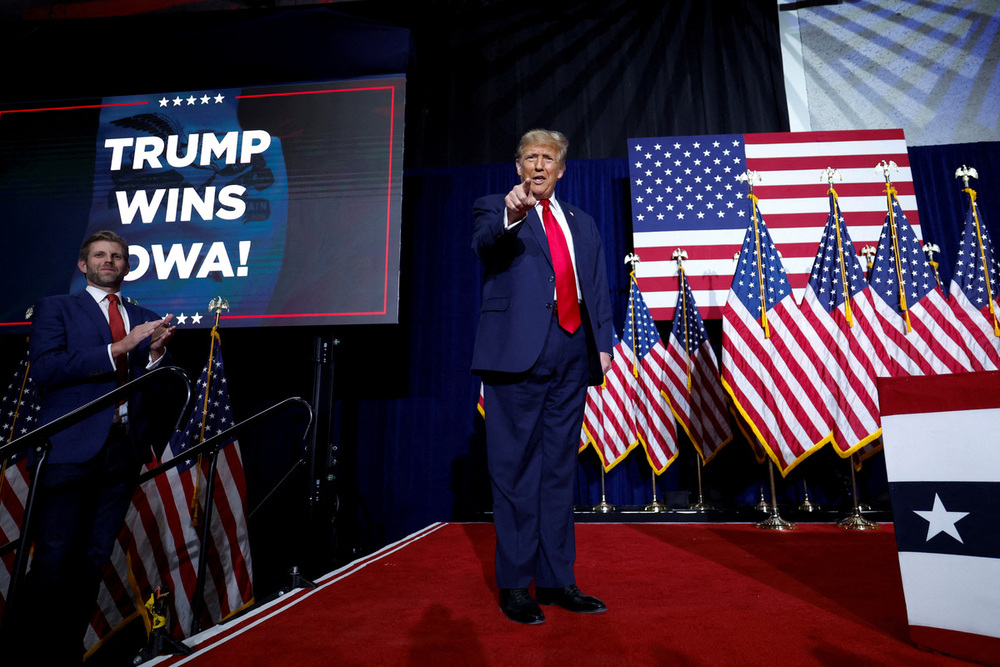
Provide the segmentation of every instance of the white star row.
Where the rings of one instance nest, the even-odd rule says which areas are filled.
[[[194,96],[193,94],[186,98],[178,96],[172,99],[164,97],[159,100],[159,105],[161,108],[171,106],[178,107],[184,105],[189,106],[193,106],[200,103],[200,105],[207,105],[211,103],[220,104],[224,101],[225,96],[220,93],[212,97],[206,94],[199,98]]]
[[[186,315],[182,313],[176,317],[175,320],[178,325],[186,324],[189,316],[192,324],[199,324],[203,316],[197,313],[191,316]]]

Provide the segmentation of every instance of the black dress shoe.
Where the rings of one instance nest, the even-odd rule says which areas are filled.
[[[583,594],[575,584],[560,588],[535,587],[537,604],[548,605],[555,604],[572,612],[581,613],[600,613],[607,610],[606,604],[597,598]]]
[[[524,624],[539,624],[545,622],[545,617],[538,605],[531,597],[527,589],[522,588],[514,589],[500,589],[500,608],[509,620]]]

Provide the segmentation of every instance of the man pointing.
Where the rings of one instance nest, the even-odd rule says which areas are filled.
[[[564,174],[568,140],[559,132],[534,129],[523,136],[517,149],[515,165],[520,181],[505,195],[482,196],[474,205],[475,225],[472,245],[485,270],[482,310],[474,349],[472,369],[483,380],[488,463],[492,486],[494,521],[497,539],[495,569],[501,609],[513,621],[535,625],[546,620],[538,604],[556,605],[577,613],[605,612],[604,602],[580,592],[574,577],[575,547],[573,508],[576,459],[588,385],[600,384],[611,364],[612,318],[603,246],[594,220],[580,209],[554,198],[555,187]],[[534,581],[535,598],[529,592]]]

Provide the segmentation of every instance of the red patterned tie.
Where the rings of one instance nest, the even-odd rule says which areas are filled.
[[[572,333],[580,326],[581,319],[577,293],[576,279],[567,243],[563,232],[551,210],[549,200],[540,200],[543,208],[543,222],[548,241],[555,273],[556,291],[559,325],[568,332]]]
[[[109,294],[106,298],[109,304],[108,312],[109,318],[109,323],[113,341],[118,342],[126,336],[124,321],[118,307],[118,300],[116,294]],[[127,355],[118,355],[115,359],[119,384],[124,384],[128,379]]]

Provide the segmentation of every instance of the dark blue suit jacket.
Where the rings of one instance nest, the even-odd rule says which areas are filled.
[[[117,385],[117,377],[107,349],[112,342],[110,327],[100,307],[91,295],[84,291],[76,294],[46,297],[35,305],[29,342],[31,376],[39,388],[41,405],[39,423],[43,425],[113,390]],[[100,451],[111,429],[115,406],[110,407],[53,436],[49,463],[77,463],[89,460]],[[150,443],[142,441],[139,415],[142,409],[140,400],[129,399],[130,430],[139,460],[148,461],[151,456]],[[149,358],[149,338],[129,354],[129,380],[144,374]],[[161,318],[151,311],[125,301],[130,327]]]
[[[477,199],[474,206],[475,223],[473,249],[486,268],[481,314],[473,354],[473,373],[493,372],[518,373],[529,370],[541,354],[551,320],[555,280],[548,244],[541,219],[534,210],[511,232],[504,228],[504,195],[493,195]],[[593,218],[581,210],[560,200],[573,240],[577,271],[588,321],[583,322],[587,333],[591,385],[604,381],[598,352],[611,353],[613,340],[612,317],[605,258],[599,232]]]

